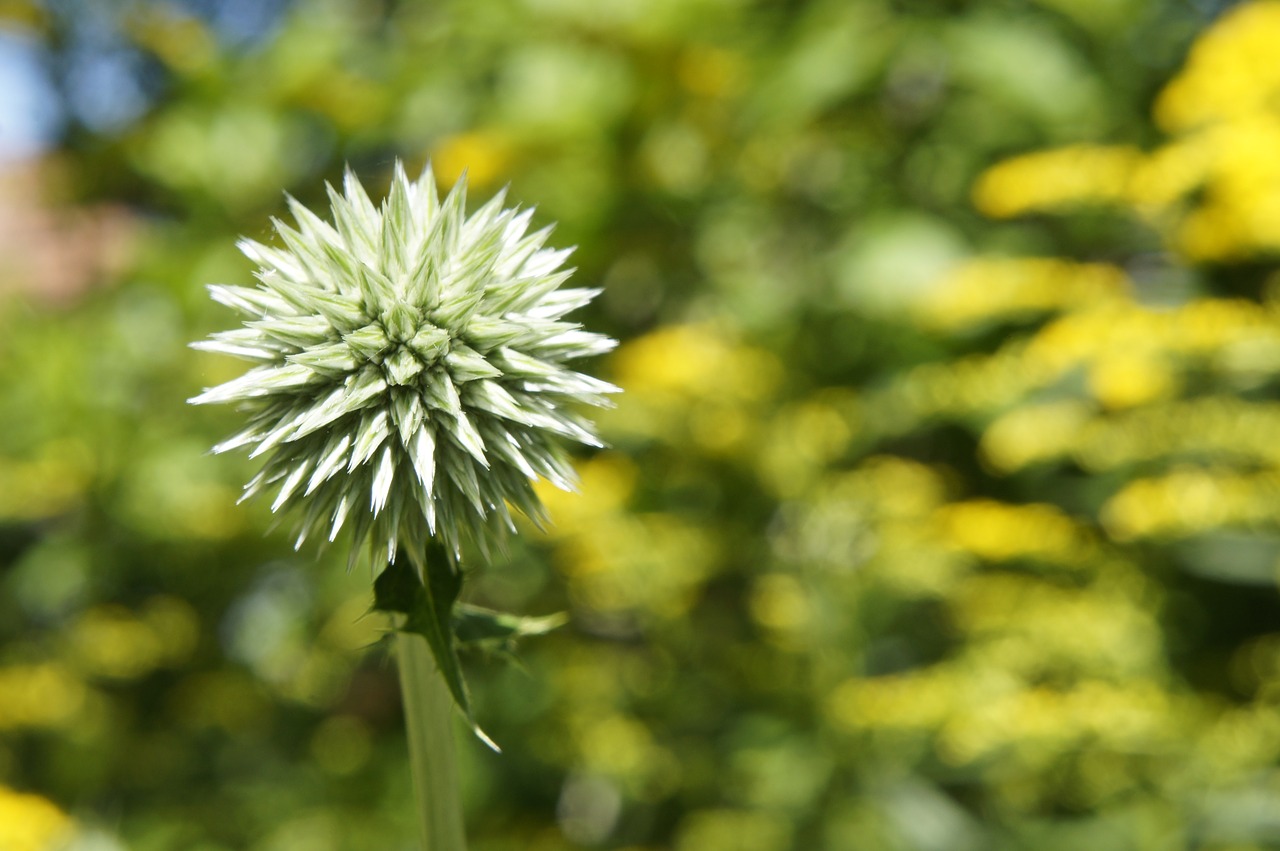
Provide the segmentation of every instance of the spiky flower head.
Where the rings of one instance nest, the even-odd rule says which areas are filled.
[[[243,327],[215,334],[195,347],[257,362],[246,374],[192,398],[193,404],[239,402],[248,414],[248,426],[214,451],[252,446],[251,456],[266,456],[263,467],[246,486],[245,496],[274,491],[273,511],[299,511],[298,546],[319,532],[332,541],[346,523],[354,529],[353,556],[365,540],[393,561],[398,545],[420,547],[433,535],[455,554],[466,535],[484,543],[497,523],[511,527],[510,505],[539,522],[543,511],[531,484],[538,476],[569,489],[574,476],[562,450],[562,439],[598,446],[591,424],[575,411],[584,404],[601,405],[616,387],[573,370],[566,362],[611,350],[615,341],[561,318],[591,300],[599,290],[559,288],[572,272],[561,268],[570,251],[544,248],[550,228],[528,234],[531,211],[503,208],[504,192],[467,217],[465,179],[441,201],[430,169],[412,182],[397,163],[389,197],[377,208],[349,170],[341,194],[329,186],[332,224],[289,198],[296,228],[275,220],[281,249],[243,239],[239,248],[259,266],[256,287],[212,285],[213,298],[244,316]]]

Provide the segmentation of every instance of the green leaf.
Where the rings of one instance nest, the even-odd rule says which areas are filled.
[[[410,559],[399,559],[386,567],[374,582],[374,610],[404,615],[400,630],[420,635],[425,638],[455,703],[476,735],[497,751],[496,746],[475,722],[458,655],[452,622],[453,609],[462,586],[462,574],[449,560],[443,547],[433,542],[426,545],[427,552],[422,554],[410,553]],[[427,577],[425,585],[419,575]]]
[[[504,652],[514,651],[516,642],[523,637],[543,635],[567,623],[569,617],[564,612],[540,617],[524,617],[491,610],[467,604],[458,604],[453,611],[453,627],[456,639],[460,645]]]

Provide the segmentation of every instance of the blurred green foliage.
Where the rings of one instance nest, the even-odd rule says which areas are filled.
[[[599,369],[627,391],[600,424],[612,448],[582,460],[582,494],[545,494],[557,524],[469,576],[470,604],[532,614],[568,611],[570,625],[521,645],[519,668],[476,652],[467,659],[479,722],[506,750],[497,756],[461,734],[470,837],[475,851],[601,849],[709,851],[1191,848],[1224,851],[1280,847],[1280,534],[1280,287],[1275,272],[1280,216],[1280,83],[1270,56],[1280,32],[1280,5],[1106,0],[964,3],[947,0],[524,0],[38,3],[0,2],[3,29],[40,46],[65,108],[59,144],[38,160],[11,165],[0,189],[0,848],[220,851],[382,851],[415,846],[399,700],[365,572],[346,573],[344,553],[294,552],[262,504],[234,505],[252,462],[205,452],[234,426],[235,412],[189,409],[182,401],[241,368],[184,346],[228,322],[202,285],[251,280],[235,237],[265,238],[287,191],[314,204],[347,162],[377,191],[398,156],[450,180],[467,168],[476,199],[504,184],[577,250],[578,281],[604,286],[589,323],[624,340]],[[84,64],[128,69],[136,110],[85,88]]]

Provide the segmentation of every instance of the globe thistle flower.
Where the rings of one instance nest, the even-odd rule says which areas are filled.
[[[441,201],[431,170],[411,182],[397,163],[389,197],[377,208],[349,170],[340,194],[330,186],[331,224],[289,198],[296,228],[275,220],[281,249],[243,239],[239,248],[259,266],[256,287],[212,285],[212,297],[244,316],[243,327],[215,334],[194,347],[254,361],[255,368],[194,398],[193,404],[237,402],[248,412],[248,427],[214,448],[217,453],[245,446],[265,464],[246,486],[245,497],[272,491],[272,511],[298,511],[298,546],[319,533],[332,542],[345,524],[354,530],[353,558],[366,540],[393,562],[399,545],[421,549],[434,536],[456,557],[464,536],[484,544],[496,527],[512,525],[509,505],[540,523],[544,513],[531,484],[538,477],[571,489],[574,475],[564,456],[563,440],[599,446],[592,426],[575,409],[602,404],[617,387],[571,369],[566,362],[611,350],[615,341],[562,318],[599,294],[597,289],[560,288],[572,272],[561,268],[570,251],[544,248],[550,228],[527,234],[531,211],[503,208],[504,192],[467,217],[465,178]]]

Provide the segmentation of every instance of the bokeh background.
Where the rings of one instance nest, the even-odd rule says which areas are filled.
[[[459,730],[472,850],[895,851],[1180,849],[1247,851],[1280,847],[1280,3],[1148,0],[405,0],[3,0],[0,9],[0,841],[2,851],[408,851],[417,843],[398,695],[364,570],[345,571],[345,553],[295,552],[264,504],[234,505],[252,462],[205,454],[238,418],[183,402],[242,366],[184,346],[231,321],[202,285],[252,280],[235,238],[268,238],[287,191],[315,206],[346,163],[381,193],[397,156],[452,180],[466,168],[477,200],[504,185],[576,250],[577,281],[605,288],[582,320],[623,342],[592,368],[627,389],[600,424],[611,449],[581,456],[582,494],[546,493],[556,524],[474,570],[469,600],[530,615],[568,611],[570,625],[521,648],[518,665],[477,653],[466,660],[480,722],[506,749],[498,756]]]

